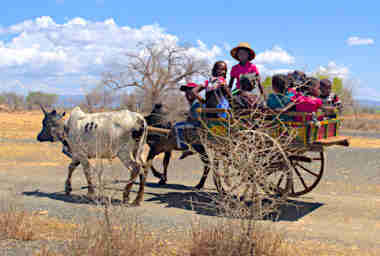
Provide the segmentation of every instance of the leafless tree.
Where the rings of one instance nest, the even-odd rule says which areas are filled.
[[[206,60],[195,57],[189,53],[188,48],[175,45],[170,45],[163,43],[138,43],[139,52],[129,52],[125,54],[129,63],[122,67],[122,70],[115,71],[103,72],[102,83],[107,86],[114,89],[119,89],[129,87],[137,88],[144,96],[144,106],[148,112],[156,102],[162,100],[172,90],[178,88],[178,84],[189,78],[200,75],[204,76],[209,70],[209,64]]]
[[[125,108],[131,111],[139,111],[138,108],[138,101],[137,96],[134,92],[130,93],[125,92],[120,95],[120,106],[121,108]]]
[[[103,84],[99,84],[99,85],[88,92],[85,96],[85,104],[87,109],[91,112],[92,112],[97,108],[105,108],[103,109],[110,107],[114,100],[114,92],[108,88],[106,88]]]
[[[2,94],[2,95],[5,100],[5,104],[12,110],[18,110],[22,109],[25,105],[24,97],[15,93],[11,92],[6,92]]]

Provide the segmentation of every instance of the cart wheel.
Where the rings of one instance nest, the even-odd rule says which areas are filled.
[[[283,196],[287,196],[292,186],[292,180],[291,163],[279,144],[270,136],[262,132],[251,130],[246,130],[235,133],[228,145],[225,146],[226,153],[225,157],[219,160],[218,165],[214,165],[213,170],[214,182],[219,193],[225,196],[233,197],[241,201],[250,201],[257,196],[258,188],[261,187],[265,190],[276,190],[276,193]],[[273,185],[267,186],[269,174],[278,174],[282,177],[281,180],[284,185],[278,192]],[[280,166],[275,164],[280,162]]]
[[[313,190],[317,186],[321,179],[323,174],[325,163],[325,154],[322,150],[321,152],[307,151],[302,154],[298,154],[294,156],[289,157],[294,171],[293,176],[293,185],[291,189],[290,196],[294,197],[303,195]]]

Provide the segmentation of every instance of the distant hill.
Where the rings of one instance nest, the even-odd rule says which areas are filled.
[[[380,109],[380,98],[379,101],[375,100],[363,99],[357,99],[356,101],[360,106],[364,107],[368,107]]]
[[[76,106],[84,102],[85,100],[85,95],[58,95],[58,105],[65,107],[69,107],[68,108]],[[112,106],[116,106],[120,104],[119,103],[115,101]],[[115,98],[118,99],[118,97]]]
[[[85,100],[85,95],[59,95],[58,98],[58,105],[66,107],[72,107],[78,105]]]

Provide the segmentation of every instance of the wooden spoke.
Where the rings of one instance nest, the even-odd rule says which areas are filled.
[[[285,174],[281,174],[280,178],[277,184],[277,187],[280,187],[280,185],[283,179],[284,175]]]
[[[297,179],[293,178],[293,182],[290,196],[300,196],[305,194],[313,190],[317,185],[320,181],[322,177],[324,169],[325,159],[324,152],[306,151],[297,153],[301,156],[300,157],[296,157],[291,160],[293,167],[293,171],[298,178]],[[310,163],[301,160],[306,157],[312,160]],[[298,158],[301,161],[297,161]]]
[[[305,171],[316,177],[318,177],[318,174],[311,171],[300,164],[299,163],[295,163],[295,166],[297,166],[301,168]]]
[[[297,175],[301,181],[305,189],[307,189],[308,188],[303,178],[299,172],[297,168],[294,168],[295,171]]]

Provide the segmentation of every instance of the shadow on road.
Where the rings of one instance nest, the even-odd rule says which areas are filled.
[[[192,187],[187,186],[180,184],[167,184],[161,185],[157,183],[146,182],[146,187],[156,188],[159,189],[165,189],[182,190],[187,190],[185,191],[191,190],[194,188]]]
[[[324,204],[317,202],[309,202],[297,200],[286,200],[288,201],[284,204],[280,206],[280,214],[278,218],[278,221],[296,221],[309,214],[322,206]]]
[[[188,192],[170,192],[162,194],[160,193],[145,193],[153,196],[152,198],[145,200],[151,202],[157,202],[161,204],[165,204],[167,208],[176,208],[188,210],[196,212],[198,214],[210,216],[218,216],[220,212],[216,208],[212,198],[216,198],[217,194],[212,192],[194,191]],[[296,221],[316,210],[324,204],[316,202],[309,202],[297,200],[288,200],[278,207],[278,213],[269,214],[266,219],[280,221]],[[264,201],[263,204],[268,203],[268,201]]]
[[[98,205],[98,204],[106,201],[106,199],[104,198],[100,198],[98,197],[94,199],[90,198],[85,195],[74,195],[76,194],[66,195],[65,193],[57,192],[48,193],[37,190],[33,191],[26,191],[22,193],[23,195],[27,196],[31,196],[44,198],[48,198],[69,203],[80,204],[91,204]],[[114,205],[118,205],[122,204],[122,201],[118,199],[111,199],[111,203]]]
[[[154,196],[146,201],[151,202],[157,202],[161,204],[166,204],[166,207],[171,208],[175,208],[184,209],[196,212],[198,214],[212,216],[217,216],[218,214],[216,207],[212,207],[212,197],[216,197],[216,193],[197,191],[191,191],[189,192],[170,192],[162,194],[160,193],[150,193],[152,192],[145,193]]]
[[[217,193],[208,191],[189,191],[189,187],[175,184],[159,186],[159,185],[152,183],[148,183],[153,187],[157,186],[160,188],[184,190],[188,191],[172,191],[164,193],[144,192],[149,198],[145,199],[146,202],[154,202],[165,205],[169,208],[175,208],[189,210],[201,215],[214,216],[220,216],[220,210],[215,207],[214,199],[217,198]],[[292,199],[287,201],[279,206],[277,211],[268,215],[266,218],[267,220],[286,221],[296,221],[316,210],[324,204],[316,202],[310,202]],[[76,194],[67,195],[63,192],[55,192],[49,193],[38,190],[32,191],[24,191],[22,195],[53,199],[69,203],[80,204],[89,204],[98,205],[106,202],[106,198],[100,198],[92,199],[84,195],[74,195]],[[121,200],[113,198],[110,203],[113,205],[118,205],[123,204]],[[264,205],[270,201],[268,200],[263,202]],[[107,188],[105,189],[120,190],[113,188]],[[82,187],[84,190],[86,187]],[[132,190],[131,192],[137,192]]]

